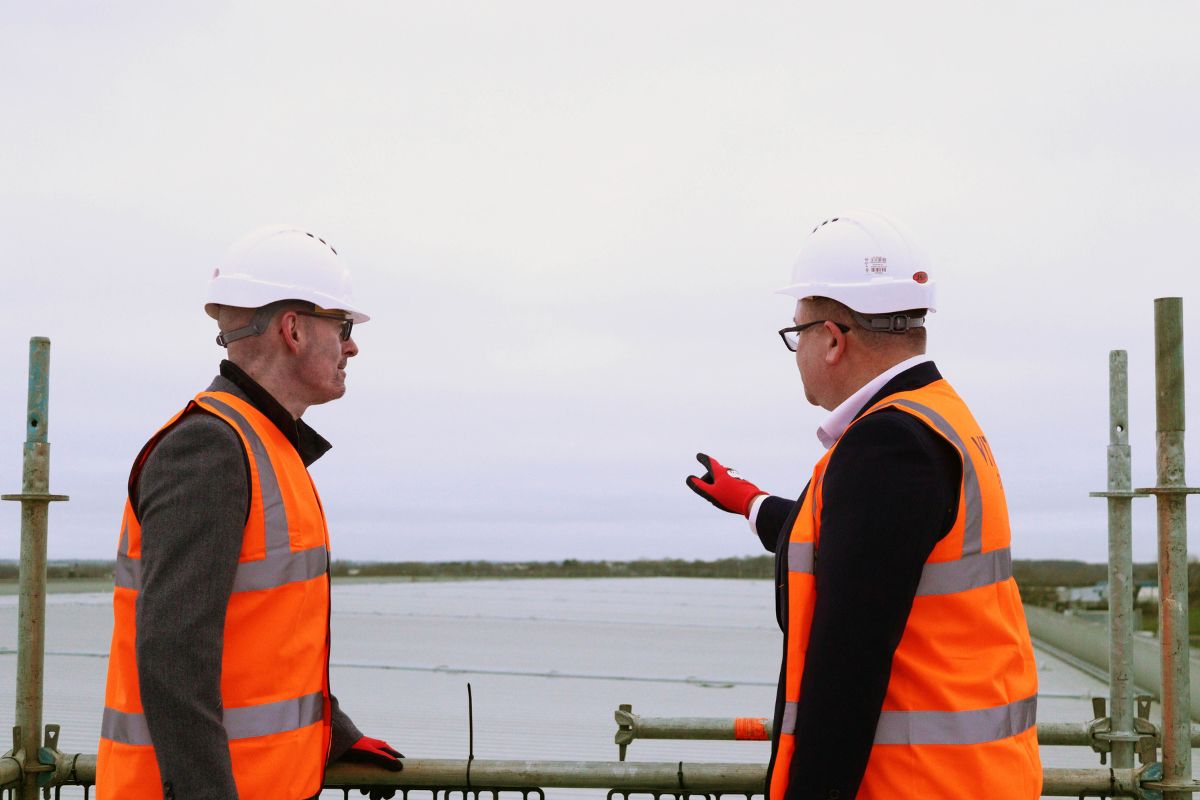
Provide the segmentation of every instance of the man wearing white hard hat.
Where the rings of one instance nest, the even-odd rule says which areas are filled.
[[[98,800],[160,798],[183,800],[304,800],[320,793],[326,762],[341,758],[401,770],[400,754],[383,741],[363,735],[340,708],[329,687],[329,540],[323,510],[306,468],[331,446],[300,418],[306,409],[344,395],[347,361],[359,352],[351,329],[369,319],[352,299],[348,271],[337,251],[320,237],[293,225],[256,229],[235,243],[213,273],[204,310],[219,323],[217,343],[229,350],[216,378],[153,436],[134,460],[120,532],[114,594],[114,627],[97,768]]]
[[[1012,571],[1007,510],[994,452],[965,404],[925,354],[927,318],[936,303],[929,265],[906,230],[881,214],[859,211],[828,218],[812,229],[793,268],[793,282],[780,292],[796,299],[793,324],[778,333],[794,355],[808,401],[830,412],[815,432],[826,451],[797,501],[771,496],[704,453],[698,456],[707,473],[687,478],[688,486],[720,509],[746,516],[767,550],[776,554],[777,615],[784,641],[766,793],[771,800],[906,800],[910,798],[1038,798],[1042,784],[1035,723],[1037,680],[1032,648]]]

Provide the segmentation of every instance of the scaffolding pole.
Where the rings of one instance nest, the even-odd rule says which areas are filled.
[[[1142,495],[1132,490],[1128,413],[1128,364],[1126,350],[1113,350],[1109,358],[1109,422],[1110,442],[1107,453],[1107,491],[1090,493],[1094,497],[1106,497],[1108,509],[1108,598],[1110,635],[1108,666],[1110,692],[1108,730],[1097,732],[1096,736],[1110,742],[1114,768],[1133,768],[1136,745],[1140,738],[1134,727],[1132,500]]]
[[[1185,426],[1182,297],[1155,299],[1155,356],[1157,443],[1157,486],[1138,491],[1156,496],[1160,595],[1159,610],[1159,628],[1162,657],[1162,704],[1163,780],[1153,787],[1164,792],[1164,800],[1186,800],[1200,787],[1192,779],[1191,748],[1188,733],[1190,722],[1190,671],[1187,560],[1186,495],[1199,490],[1186,488],[1185,477],[1184,436]]]
[[[11,756],[23,772],[18,797],[22,800],[36,800],[39,794],[38,775],[54,769],[38,762],[38,751],[41,746],[45,624],[45,604],[48,506],[50,502],[68,500],[66,496],[49,494],[49,472],[48,413],[50,340],[44,337],[33,337],[30,341],[27,415],[26,419],[27,435],[24,450],[22,492],[0,497],[21,503],[21,539],[20,552],[18,645],[14,742],[15,751]]]

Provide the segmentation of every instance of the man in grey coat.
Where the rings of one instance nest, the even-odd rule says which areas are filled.
[[[233,425],[213,414],[188,412],[146,446],[130,480],[130,504],[142,531],[136,607],[136,671],[146,730],[160,771],[164,798],[183,800],[233,800],[240,797],[230,752],[231,733],[222,700],[222,657],[227,613],[251,512],[252,480],[245,444]],[[300,418],[308,407],[337,399],[345,393],[346,363],[359,352],[351,328],[368,319],[351,299],[348,272],[334,249],[320,238],[294,226],[274,226],[252,232],[235,244],[213,275],[205,309],[219,324],[218,342],[229,351],[208,391],[226,393],[249,405],[276,426],[307,468],[332,446]],[[400,754],[383,741],[362,734],[330,694],[327,714],[331,728],[327,760],[358,761],[400,771]],[[107,738],[127,737],[128,715],[106,707],[101,753]],[[118,558],[118,588],[133,559]],[[98,791],[104,796],[104,781],[102,768]],[[326,643],[324,672],[328,676],[328,647]],[[372,796],[392,797],[386,789]]]

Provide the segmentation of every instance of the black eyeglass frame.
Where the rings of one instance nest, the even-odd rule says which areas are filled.
[[[299,310],[293,311],[298,315],[313,317],[324,319],[332,320],[340,323],[340,337],[341,341],[347,341],[351,338],[354,322],[353,318],[344,316],[335,312],[323,312]]]
[[[826,322],[833,322],[842,333],[849,333],[850,326],[832,320],[820,319],[801,324],[796,326],[780,329],[778,332],[785,345],[790,352],[796,352],[798,345],[798,335],[803,331]],[[797,334],[795,346],[790,342],[787,336],[790,332]]]

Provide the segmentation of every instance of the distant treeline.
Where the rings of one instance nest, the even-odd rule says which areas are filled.
[[[1016,560],[1013,565],[1014,575],[1019,585],[1034,587],[1077,587],[1092,586],[1108,579],[1108,565],[1103,563],[1097,564],[1065,560]],[[1134,582],[1157,582],[1157,563],[1134,564]],[[1189,565],[1189,573],[1193,572],[1195,565]]]
[[[622,561],[586,561],[576,560],[525,562],[464,561],[448,562],[369,562],[335,561],[332,567],[333,575],[381,576],[403,576],[428,579],[443,578],[652,577],[771,578],[774,574],[773,555],[754,557],[730,558],[709,561],[673,559]]]
[[[414,579],[556,577],[692,577],[770,579],[774,577],[774,558],[770,555],[711,560],[651,559],[624,561],[594,561],[580,560],[507,562],[497,561],[404,562],[334,561],[332,571],[333,576],[406,577]],[[1019,560],[1014,562],[1014,573],[1021,587],[1076,587],[1093,585],[1107,579],[1107,565],[1063,560]],[[115,562],[104,560],[56,561],[48,563],[48,577],[55,579],[88,578],[111,578]],[[1157,582],[1157,563],[1134,565],[1134,581],[1139,582]],[[0,580],[16,580],[19,570],[17,561],[0,561]],[[1200,563],[1190,562],[1188,583],[1194,588],[1200,587]]]
[[[334,576],[385,577],[406,577],[414,579],[481,578],[608,577],[685,577],[772,578],[774,573],[773,555],[755,557],[730,558],[707,561],[675,559],[620,561],[587,561],[572,559],[557,561],[516,562],[482,561],[420,562],[367,562],[335,560],[330,570]],[[100,560],[60,561],[51,561],[47,568],[48,578],[55,579],[90,578],[112,578],[115,562]],[[15,561],[0,561],[0,580],[17,580],[20,565]]]

